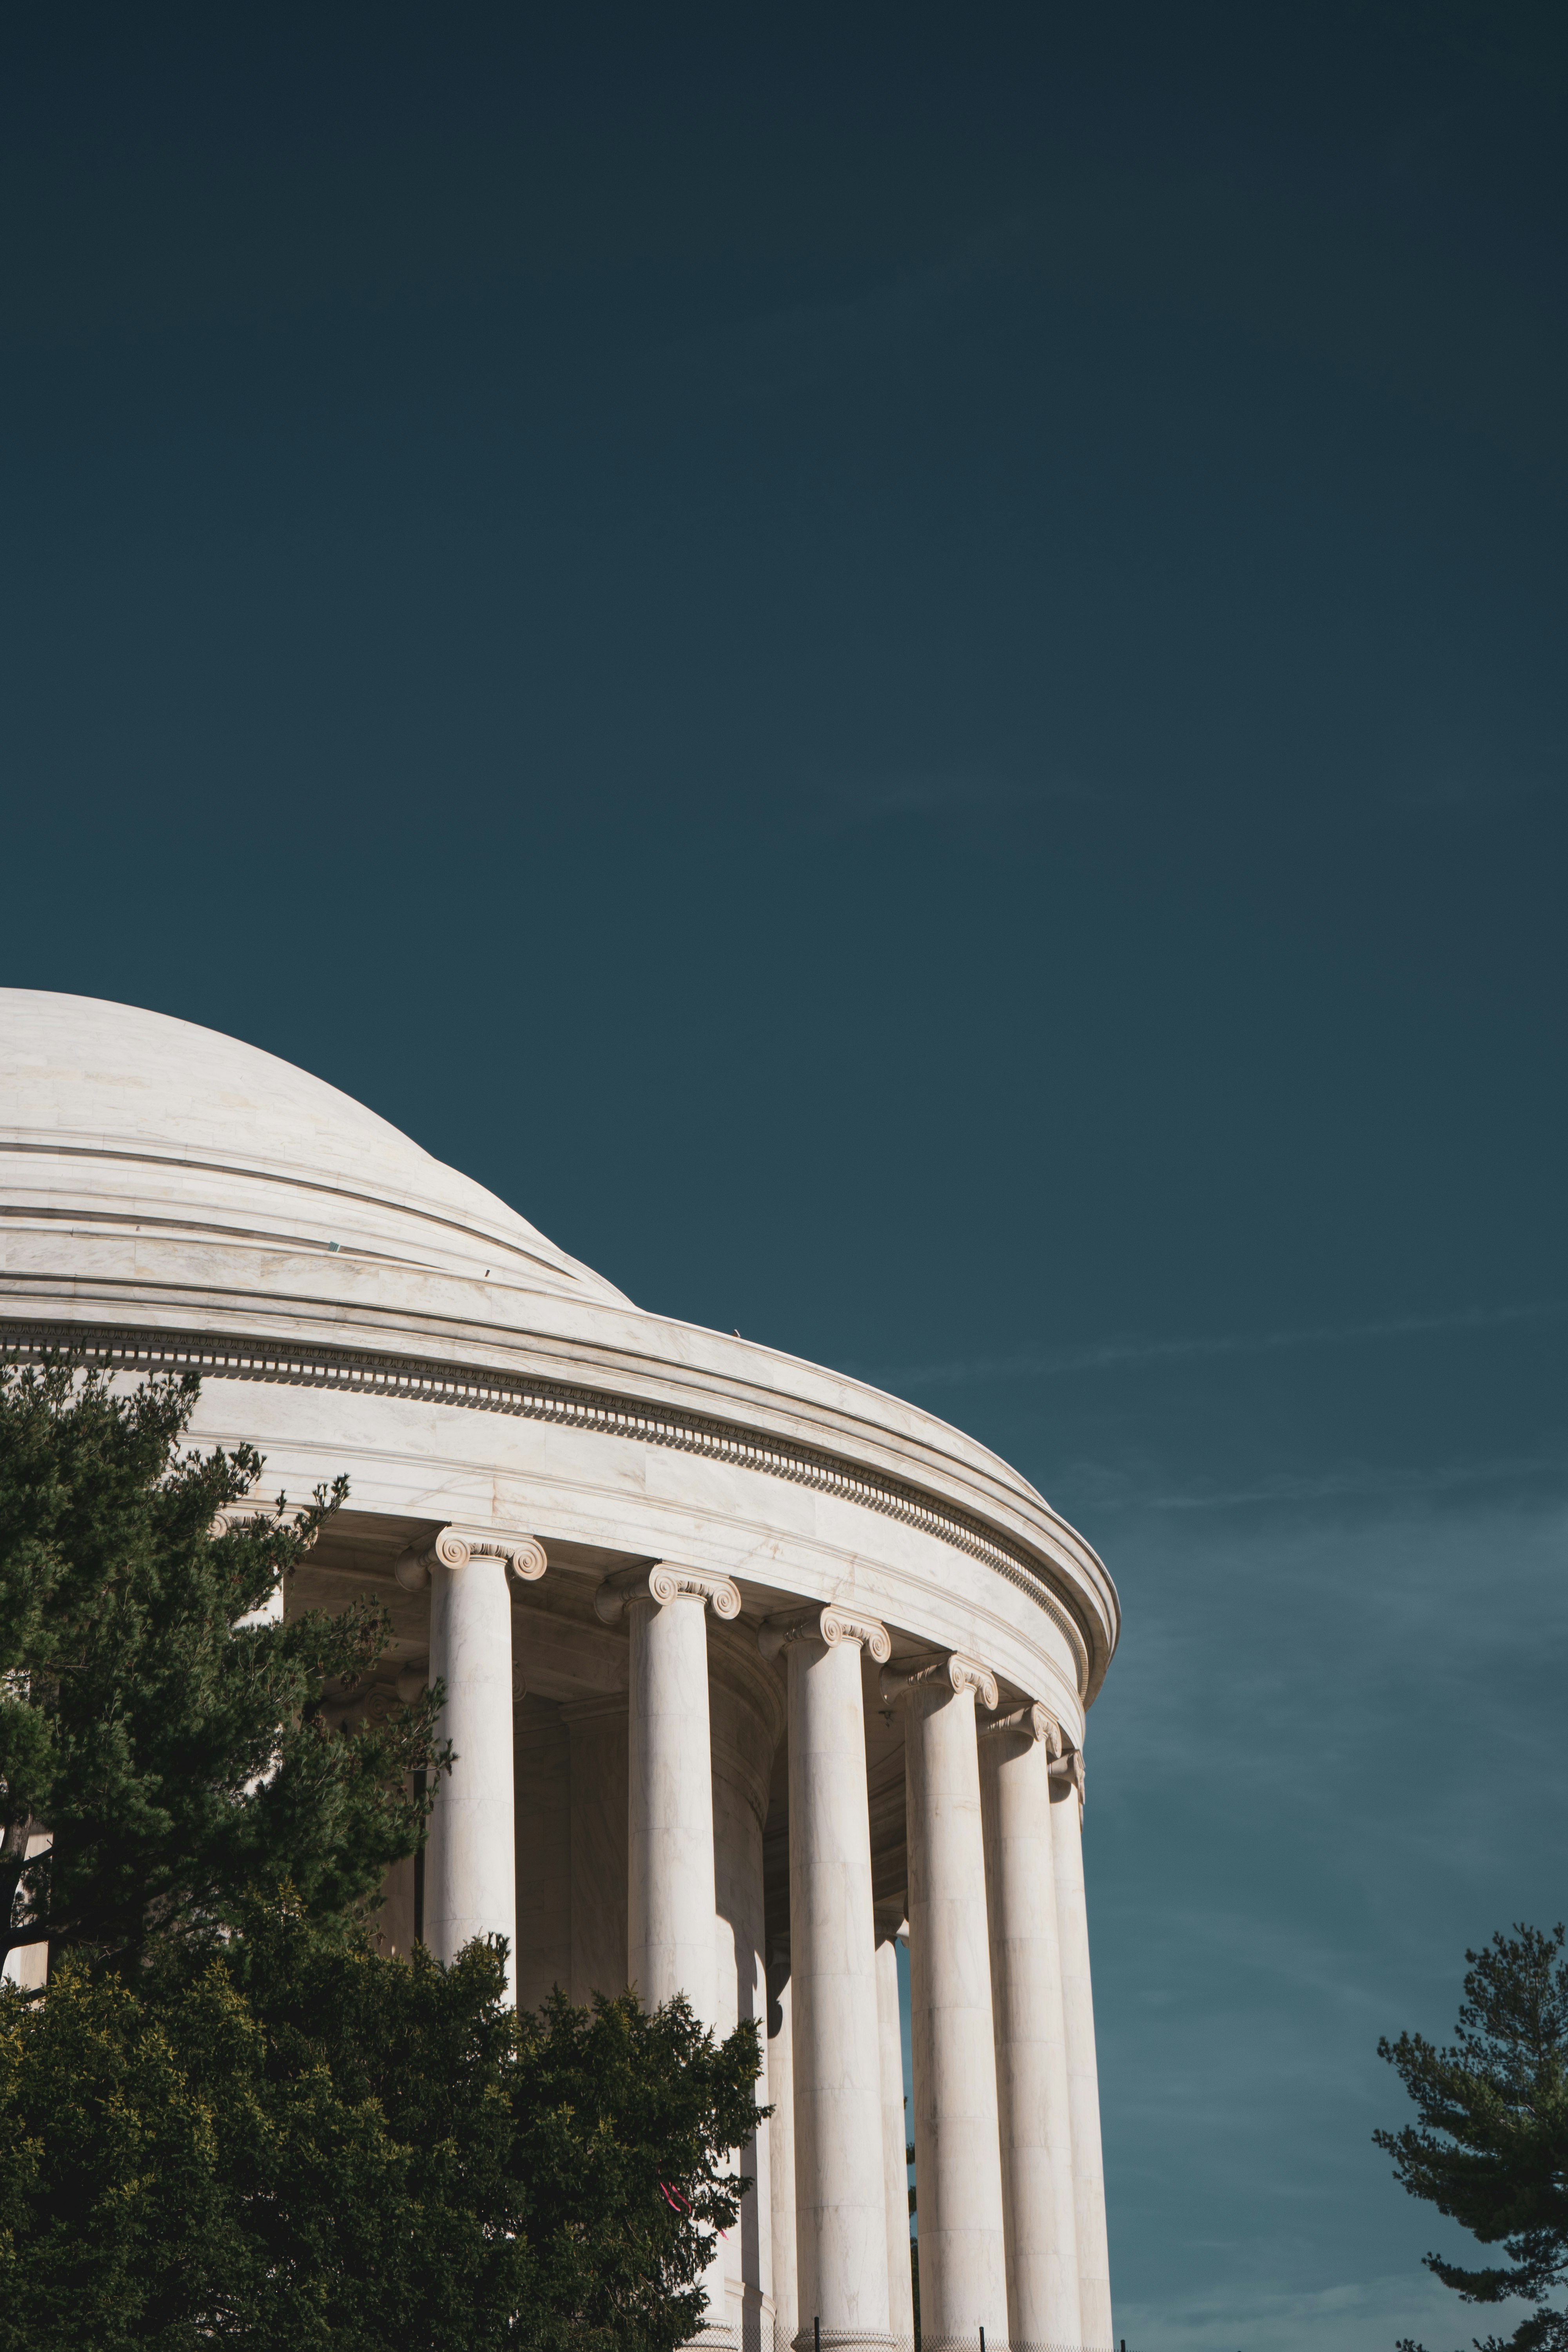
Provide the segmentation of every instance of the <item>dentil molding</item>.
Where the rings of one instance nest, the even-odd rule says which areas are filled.
[[[705,1456],[837,1496],[925,1532],[984,1564],[1033,1601],[1059,1627],[1074,1651],[1080,1687],[1088,1681],[1095,1639],[1068,1600],[1053,1586],[1040,1557],[991,1524],[916,1485],[817,1447],[712,1416],[535,1376],[368,1350],[206,1333],[10,1319],[0,1320],[0,1350],[25,1361],[59,1351],[129,1371],[195,1370],[218,1379],[314,1387],[496,1412],[578,1428]]]

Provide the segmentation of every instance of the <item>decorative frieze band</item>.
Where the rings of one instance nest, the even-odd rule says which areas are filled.
[[[437,1565],[453,1572],[466,1568],[473,1558],[497,1559],[520,1581],[531,1582],[543,1576],[548,1563],[544,1547],[536,1537],[499,1535],[492,1530],[469,1530],[448,1525],[425,1550],[410,1549],[401,1554],[393,1570],[398,1583],[411,1592],[424,1588]]]
[[[0,1358],[27,1360],[63,1351],[108,1367],[143,1372],[194,1370],[214,1378],[324,1388],[502,1413],[584,1429],[714,1458],[837,1496],[918,1528],[984,1564],[1034,1601],[1062,1629],[1078,1657],[1080,1683],[1087,1675],[1089,1646],[1083,1625],[1049,1582],[1041,1560],[1000,1530],[925,1490],[815,1447],[709,1416],[522,1374],[346,1349],[298,1347],[227,1336],[9,1319],[0,1320]]]
[[[595,1611],[603,1622],[612,1624],[619,1621],[628,1604],[644,1599],[662,1607],[683,1596],[695,1597],[705,1602],[721,1620],[732,1620],[740,1615],[742,1599],[735,1583],[727,1577],[661,1561],[647,1568],[616,1572],[600,1586],[595,1596]]]
[[[973,1689],[978,1704],[993,1711],[999,1706],[999,1689],[994,1676],[980,1662],[961,1654],[946,1653],[904,1671],[884,1665],[879,1680],[883,1699],[892,1704],[917,1688],[943,1681],[952,1692]]]
[[[838,1603],[768,1619],[759,1631],[758,1646],[764,1659],[773,1660],[789,1644],[804,1639],[818,1640],[830,1648],[847,1641],[861,1644],[877,1663],[884,1664],[891,1655],[890,1637],[880,1621],[849,1612]]]

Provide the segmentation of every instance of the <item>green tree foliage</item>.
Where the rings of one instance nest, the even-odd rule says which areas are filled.
[[[388,1629],[374,1609],[258,1621],[344,1490],[213,1533],[216,1514],[252,1493],[263,1465],[253,1452],[182,1452],[198,1391],[195,1379],[152,1381],[130,1393],[64,1364],[0,1377],[0,1939],[51,1943],[47,1996],[0,1987],[0,2352],[333,2347],[333,2352],[479,2352],[480,2347],[668,2352],[694,2331],[711,2229],[733,2227],[743,2187],[726,2163],[753,2132],[760,2047],[749,2023],[718,2046],[679,2000],[649,2016],[630,1993],[583,2012],[558,1996],[535,2018],[510,2009],[500,1946],[474,1944],[451,1967],[379,1957],[364,1925],[385,1867],[418,1843],[426,1807],[405,1794],[406,1775],[450,1760],[431,1744],[440,1689],[380,1728],[329,1731],[321,1706],[329,1685],[351,1685],[375,1664]]]
[[[1392,2157],[1402,2186],[1468,2230],[1485,2245],[1501,2245],[1507,2263],[1472,2271],[1429,2253],[1426,2266],[1467,2302],[1483,2305],[1521,2296],[1539,2305],[1509,2338],[1487,2337],[1479,2352],[1568,2352],[1568,2315],[1540,2300],[1568,2283],[1568,1965],[1561,1958],[1566,1931],[1560,1924],[1550,1935],[1521,1924],[1511,1937],[1497,1933],[1486,1951],[1469,1953],[1455,2045],[1440,2049],[1415,2034],[1379,2042],[1379,2053],[1394,2065],[1417,2109],[1417,2124],[1373,2137]],[[1408,2338],[1400,2352],[1420,2352]]]
[[[448,1970],[418,1951],[412,1964],[376,1956],[357,1929],[333,1936],[287,1903],[249,1906],[240,1935],[206,1960],[131,1990],[118,1975],[68,1962],[43,2004],[0,1993],[0,2352],[142,2347],[184,2352],[218,2343],[254,2351],[476,2352],[504,2345],[535,2352],[670,2352],[696,2329],[706,2225],[732,2227],[743,2183],[721,2169],[724,2154],[755,2128],[756,2029],[748,2023],[719,2046],[679,2001],[650,2016],[630,1993],[582,2011],[557,1996],[535,2017],[508,2007],[500,1949],[476,1943]]]
[[[335,1916],[374,1898],[390,1862],[416,1846],[425,1805],[405,1793],[406,1775],[430,1763],[437,1691],[378,1727],[330,1733],[318,1704],[328,1683],[358,1680],[385,1645],[387,1621],[374,1606],[243,1625],[271,1602],[343,1494],[343,1481],[291,1520],[280,1505],[215,1538],[216,1514],[248,1496],[264,1465],[254,1450],[179,1452],[200,1388],[195,1375],[154,1380],[119,1394],[105,1376],[58,1363],[38,1370],[0,1366],[0,1951],[47,1939],[57,1959],[76,1948],[133,1964],[166,1941],[209,1937],[228,1924],[247,1889],[289,1880],[311,1915]],[[29,1862],[28,1841],[47,1831],[53,1843]]]

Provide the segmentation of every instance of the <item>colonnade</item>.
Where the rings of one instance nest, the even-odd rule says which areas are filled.
[[[883,2352],[912,2337],[896,1942],[905,1922],[873,1898],[861,1661],[880,1665],[882,1702],[903,1711],[921,2312],[926,2352],[984,2342],[990,2352],[1112,2344],[1092,2012],[1081,1859],[1081,1761],[1043,1705],[1001,1712],[996,1683],[982,1662],[948,1653],[896,1671],[887,1628],[850,1606],[793,1609],[761,1626],[762,1656],[783,1661],[788,1697],[789,1962],[758,2098],[775,2111],[742,2161],[761,2180],[775,2340],[822,2352]],[[727,2031],[735,1997],[720,1997],[708,1622],[739,1618],[742,1595],[729,1578],[663,1563],[611,1575],[596,1594],[597,1616],[629,1632],[626,1974],[649,2007],[683,1991],[700,2021]],[[426,1864],[425,1940],[445,1959],[476,1934],[516,1935],[510,1574],[531,1580],[545,1570],[538,1543],[470,1538],[448,1528],[427,1551],[399,1562],[400,1581],[431,1583],[431,1672],[447,1689],[442,1728],[458,1756],[433,1811]],[[700,2344],[714,2352],[749,2352],[734,2254],[716,2239]]]

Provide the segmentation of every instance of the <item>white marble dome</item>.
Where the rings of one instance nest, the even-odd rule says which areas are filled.
[[[606,1281],[568,1257],[499,1198],[432,1156],[376,1114],[309,1073],[259,1049],[171,1016],[82,996],[0,989],[0,1131],[17,1161],[13,1216],[35,1203],[40,1216],[130,1227],[145,1236],[260,1244],[278,1254],[339,1253],[472,1275],[477,1267],[500,1284],[629,1303]],[[297,1276],[278,1268],[279,1286],[297,1287]]]

